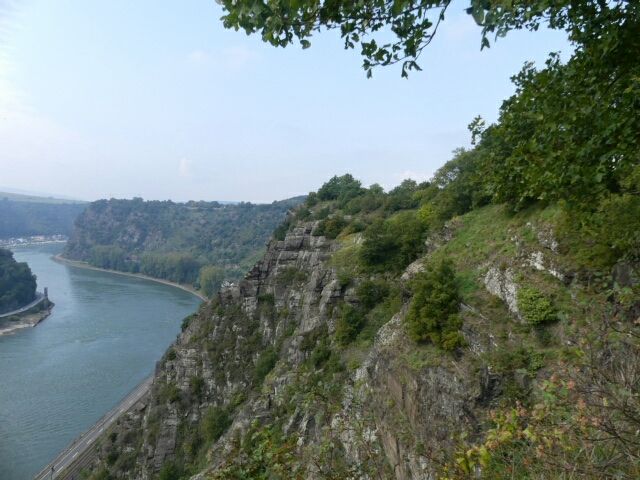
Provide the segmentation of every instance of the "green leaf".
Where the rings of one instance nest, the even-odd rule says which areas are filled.
[[[478,25],[482,26],[484,21],[485,15],[484,9],[481,7],[477,6],[473,8],[472,12],[472,16],[474,20]]]

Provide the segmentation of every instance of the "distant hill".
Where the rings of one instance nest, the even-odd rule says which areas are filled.
[[[45,196],[41,195],[16,193],[0,191],[0,200],[6,199],[11,201],[20,202],[42,203],[53,204],[87,204],[90,202],[75,199],[65,198],[60,198],[52,196]]]
[[[303,201],[304,196],[292,199],[260,205],[242,202],[238,204],[224,204],[217,202],[192,201],[187,203],[175,203],[171,201],[144,201],[140,198],[129,200],[102,200],[91,203],[75,222],[72,234],[63,253],[65,258],[87,262],[97,267],[140,273],[181,283],[197,284],[201,267],[216,266],[224,269],[224,277],[231,279],[239,278],[262,256],[267,241],[276,227],[281,224],[289,210]]]
[[[2,192],[0,192],[0,239],[35,236],[36,235],[70,235],[75,218],[85,209],[87,203],[81,201],[41,197]]]

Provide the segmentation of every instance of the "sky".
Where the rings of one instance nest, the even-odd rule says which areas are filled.
[[[528,60],[542,66],[550,51],[571,52],[564,33],[551,31],[514,32],[481,52],[480,29],[464,11],[465,2],[453,2],[433,42],[425,49],[419,62],[424,71],[411,73],[408,80],[401,78],[399,66],[374,69],[373,79],[366,79],[359,50],[345,50],[338,31],[321,32],[312,38],[310,50],[293,45],[283,49],[264,44],[260,37],[225,29],[221,23],[222,7],[213,0],[166,1],[0,0],[0,191],[9,189],[60,195],[85,200],[142,197],[147,200],[218,200],[266,203],[312,192],[333,176],[351,173],[366,186],[377,183],[388,190],[407,178],[425,181],[451,157],[455,148],[471,146],[467,125],[479,114],[491,123],[497,119],[501,103],[515,91],[510,79]]]

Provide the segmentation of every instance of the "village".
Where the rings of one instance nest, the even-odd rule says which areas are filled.
[[[57,234],[59,235],[41,235],[35,236],[23,237],[0,239],[0,247],[9,247],[25,245],[32,245],[52,243],[65,243],[69,238],[65,235]]]

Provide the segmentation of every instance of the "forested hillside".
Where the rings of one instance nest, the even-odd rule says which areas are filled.
[[[77,216],[83,211],[87,204],[82,202],[56,203],[39,202],[34,199],[30,201],[16,201],[5,198],[0,200],[0,238],[12,238],[42,235],[71,235],[73,223]]]
[[[84,261],[98,267],[138,273],[186,284],[195,284],[202,287],[208,295],[215,292],[224,278],[239,279],[262,254],[273,229],[282,222],[290,208],[298,204],[303,198],[275,202],[267,205],[255,205],[250,203],[230,204],[225,205],[217,202],[191,202],[184,204],[167,201],[144,201],[140,198],[131,200],[101,200],[90,204],[84,213],[77,218],[72,235],[68,242],[63,255],[68,259]]]
[[[30,303],[35,298],[36,284],[36,277],[25,262],[16,262],[11,251],[6,249],[0,248],[0,314],[8,312],[19,308]]]

